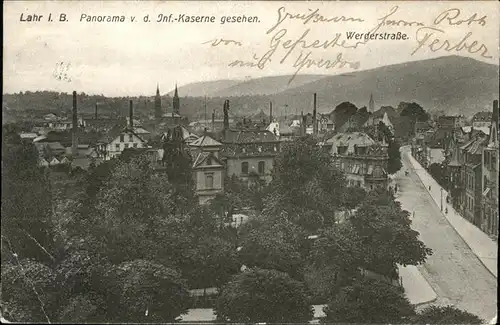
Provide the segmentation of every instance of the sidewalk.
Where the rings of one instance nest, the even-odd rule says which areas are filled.
[[[186,322],[190,323],[197,322],[216,322],[216,316],[213,309],[209,308],[197,309],[189,309],[187,314],[180,317],[180,322]],[[319,323],[319,319],[326,316],[322,309],[327,305],[313,305],[314,319],[309,322],[312,323]]]
[[[435,292],[417,268],[417,267],[413,265],[409,265],[405,267],[398,265],[399,273],[405,293],[407,297],[411,303],[417,306],[432,302],[436,300],[437,296]]]
[[[478,228],[464,218],[450,205],[446,203],[447,190],[442,189],[439,185],[413,157],[409,151],[403,151],[403,154],[407,155],[410,162],[417,175],[418,175],[424,186],[439,208],[442,204],[443,211],[447,207],[449,212],[444,215],[448,221],[486,268],[497,278],[497,260],[498,244]],[[431,190],[429,192],[429,186],[431,186]]]

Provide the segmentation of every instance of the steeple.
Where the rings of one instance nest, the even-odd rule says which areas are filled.
[[[373,114],[374,112],[374,105],[373,94],[370,94],[369,104],[368,108],[368,112]]]
[[[173,112],[180,115],[180,102],[178,92],[177,84],[176,82],[175,89],[173,99]]]
[[[489,141],[488,146],[490,148],[498,148],[498,135],[499,111],[498,100],[494,100],[493,103],[493,110],[492,119],[490,127]]]
[[[154,112],[155,118],[159,119],[160,118],[162,117],[161,100],[161,98],[159,88],[159,84],[157,84],[157,87],[155,99]]]

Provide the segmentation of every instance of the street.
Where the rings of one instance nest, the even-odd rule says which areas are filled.
[[[439,208],[427,192],[414,170],[408,159],[409,150],[403,150],[402,155],[403,168],[396,174],[394,179],[398,185],[397,199],[401,202],[403,208],[411,213],[415,212],[415,217],[412,221],[412,228],[420,232],[420,239],[429,247],[433,249],[433,255],[429,257],[426,263],[418,268],[422,274],[435,291],[438,297],[434,304],[441,305],[451,305],[477,315],[487,321],[493,318],[497,311],[497,280],[484,266],[442,214]],[[404,170],[409,171],[409,176],[405,176]]]

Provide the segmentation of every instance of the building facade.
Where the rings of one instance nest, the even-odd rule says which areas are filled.
[[[271,175],[276,155],[280,152],[280,141],[273,133],[267,130],[237,129],[227,129],[222,132],[221,141],[223,145],[221,156],[227,168],[227,175],[230,177],[234,175],[244,180],[250,180],[254,177],[270,182],[272,178]]]
[[[387,188],[389,184],[389,180],[387,170],[388,160],[387,145],[379,143],[374,140],[366,134],[361,132],[353,132],[349,133],[340,133],[327,140],[325,144],[330,152],[338,169],[342,170],[345,174],[349,185],[354,186],[362,187],[367,190],[372,190],[376,188]]]
[[[216,195],[224,191],[225,166],[220,157],[220,152],[223,144],[204,134],[203,136],[193,141],[189,144],[193,159],[193,163],[192,167],[195,186],[195,191],[199,199],[200,204],[205,204],[216,197]]]
[[[498,197],[499,157],[498,128],[499,116],[498,100],[495,100],[493,104],[493,112],[487,145],[484,146],[482,156],[482,202],[481,229],[498,241],[498,229],[499,225],[498,206]]]

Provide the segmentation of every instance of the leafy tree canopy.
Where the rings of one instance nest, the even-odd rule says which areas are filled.
[[[333,223],[335,213],[341,205],[342,192],[345,188],[345,177],[342,172],[335,168],[330,155],[317,145],[313,137],[303,137],[285,146],[275,161],[273,172],[273,177],[268,194],[264,201],[263,213],[269,217],[277,216],[284,211],[291,221],[309,231],[314,232],[324,225]]]
[[[414,315],[414,307],[404,295],[403,289],[387,283],[365,278],[362,278],[351,285],[344,287],[335,295],[324,309],[326,316],[321,322],[326,323],[405,323],[410,317]]]
[[[430,119],[430,115],[418,104],[414,102],[409,103],[407,102],[402,102],[398,105],[398,109],[400,112],[400,116],[410,116],[413,122],[419,121],[424,122],[429,120]]]
[[[433,305],[428,307],[427,307],[418,313],[413,319],[412,323],[419,324],[484,324],[483,320],[477,316],[468,312],[459,309],[455,307],[450,305],[446,306],[437,306]]]
[[[261,322],[278,323],[295,322],[306,323],[313,318],[313,313],[305,287],[302,283],[292,279],[287,274],[273,270],[257,269],[253,269],[244,272],[234,277],[223,289],[217,301],[215,310],[219,321],[242,322]]]

